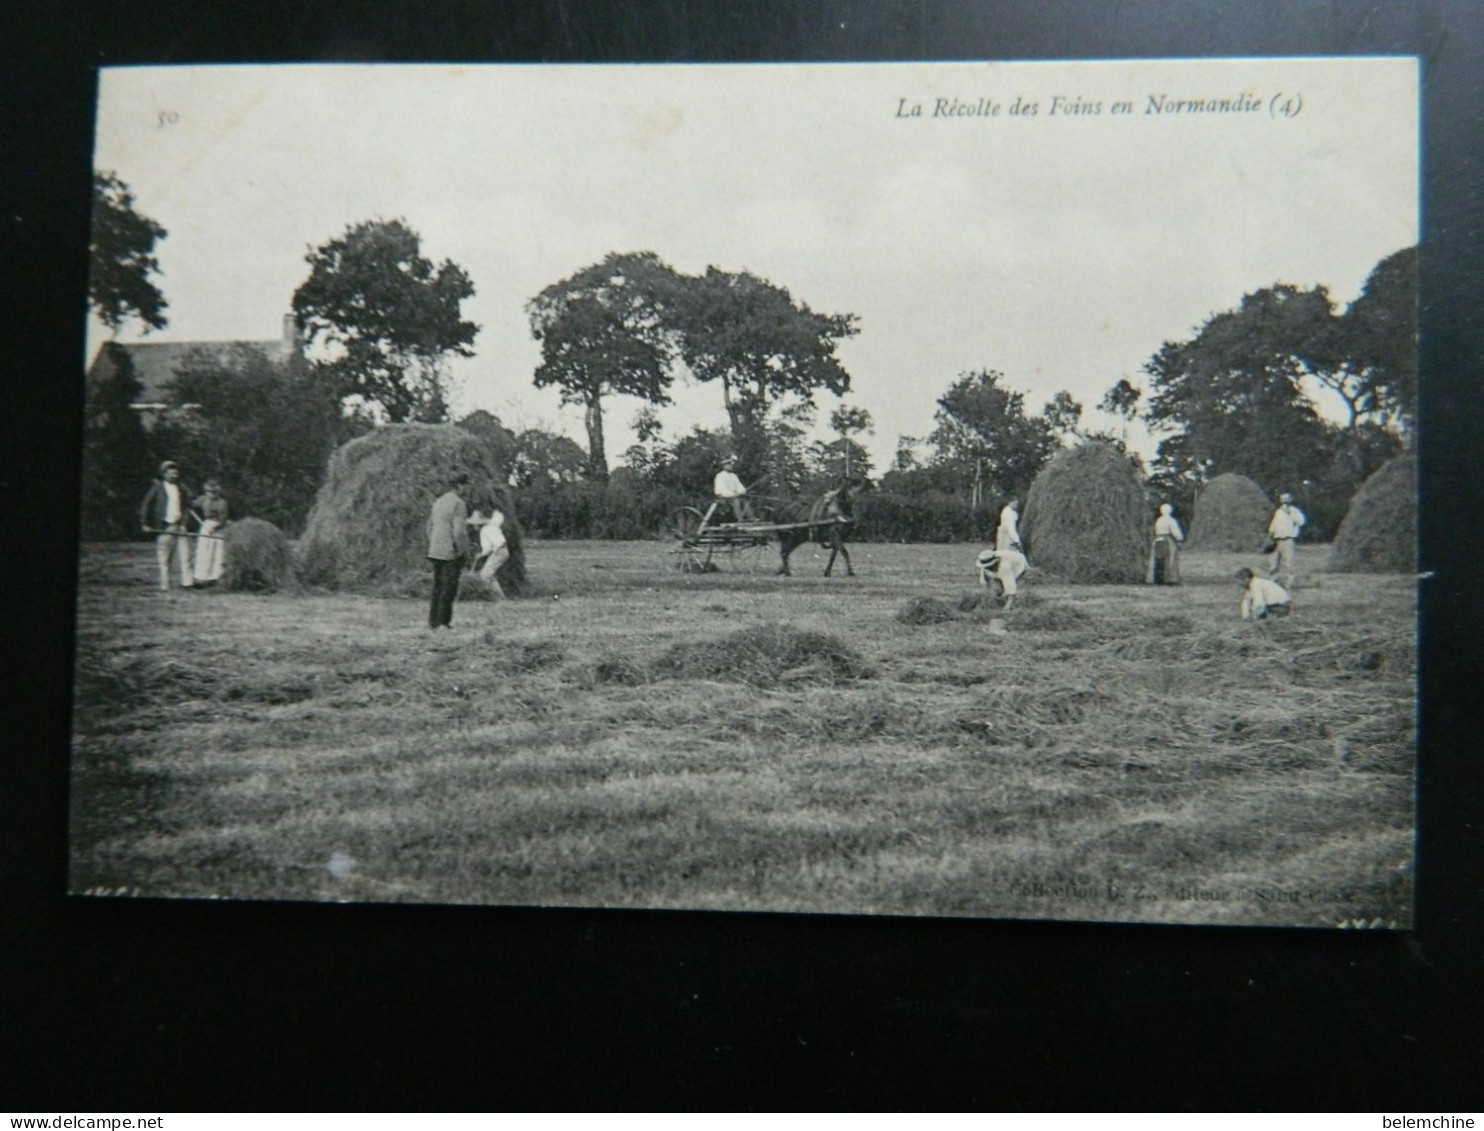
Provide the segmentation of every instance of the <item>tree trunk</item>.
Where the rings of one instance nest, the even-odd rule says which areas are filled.
[[[588,464],[588,474],[590,479],[599,482],[607,482],[609,475],[606,459],[601,402],[598,394],[592,393],[585,404],[585,424],[589,441]]]

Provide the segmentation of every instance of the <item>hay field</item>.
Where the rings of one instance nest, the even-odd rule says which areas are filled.
[[[1410,917],[1413,803],[1414,585],[1409,577],[1316,575],[1324,548],[1303,547],[1295,616],[1254,625],[1239,622],[1233,570],[1252,556],[1184,554],[1184,587],[1070,586],[1031,576],[1023,604],[1007,613],[974,606],[973,546],[855,546],[856,580],[822,578],[814,547],[796,552],[792,580],[757,572],[687,575],[672,571],[662,543],[528,543],[529,575],[546,596],[512,603],[460,602],[452,634],[429,635],[424,600],[153,591],[151,546],[85,547],[80,578],[71,881],[74,892],[147,896],[747,909],[1214,923],[1406,926]]]

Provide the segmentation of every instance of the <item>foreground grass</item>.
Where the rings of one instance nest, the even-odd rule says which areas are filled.
[[[658,544],[556,543],[531,546],[530,569],[545,595],[525,602],[461,602],[454,633],[428,634],[422,602],[313,594],[291,597],[153,592],[149,547],[89,547],[83,559],[73,800],[73,890],[159,896],[638,906],[1320,925],[1409,922],[1413,793],[1414,590],[1410,579],[1311,575],[1291,619],[1251,625],[1236,620],[1235,555],[1185,555],[1183,588],[1075,587],[1040,578],[1014,611],[975,607],[971,546],[866,546],[855,549],[858,579],[823,579],[809,548],[796,553],[792,580],[760,573],[678,574]]]

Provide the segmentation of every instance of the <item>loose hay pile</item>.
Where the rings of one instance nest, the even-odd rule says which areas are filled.
[[[1415,453],[1402,453],[1386,463],[1363,484],[1354,497],[1337,533],[1328,567],[1332,572],[1375,573],[1410,573],[1416,569],[1417,491],[1417,463]]]
[[[492,498],[507,517],[504,526],[510,557],[496,575],[506,594],[518,595],[528,590],[522,537],[503,477],[485,440],[453,425],[400,424],[382,427],[343,446],[331,459],[328,477],[318,494],[301,541],[301,575],[307,583],[338,589],[394,591],[427,573],[427,521],[431,506],[457,471],[470,476],[464,496],[472,511],[481,499]]]
[[[1138,583],[1144,580],[1152,518],[1146,514],[1146,499],[1134,463],[1111,444],[1092,442],[1056,454],[1036,478],[1028,495],[1021,531],[1027,555],[1038,566],[1075,583]]]
[[[1228,473],[1216,477],[1197,496],[1187,544],[1193,549],[1247,553],[1260,552],[1267,539],[1267,529],[1273,510],[1273,504],[1254,481],[1242,475]]]
[[[277,526],[264,520],[248,517],[228,524],[222,532],[224,551],[224,570],[221,584],[224,589],[235,591],[276,591],[294,588],[296,582],[292,550],[288,538]]]
[[[661,678],[683,678],[740,682],[767,689],[785,683],[837,683],[870,676],[871,668],[857,652],[832,635],[780,625],[764,625],[738,630],[718,639],[673,645],[655,664],[655,674]]]

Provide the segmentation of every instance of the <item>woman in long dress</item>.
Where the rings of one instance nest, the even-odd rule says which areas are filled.
[[[1012,497],[1002,509],[999,518],[999,523],[996,533],[995,546],[996,550],[1010,550],[1023,551],[1018,528],[1018,500]]]
[[[228,519],[228,502],[220,492],[220,483],[211,478],[205,485],[203,494],[193,501],[192,506],[200,524],[194,559],[194,579],[197,586],[214,584],[222,577],[224,570],[224,541],[220,533]]]
[[[1179,522],[1174,518],[1172,504],[1161,504],[1159,516],[1154,525],[1147,580],[1149,584],[1180,585],[1179,560],[1179,544],[1185,539]]]

